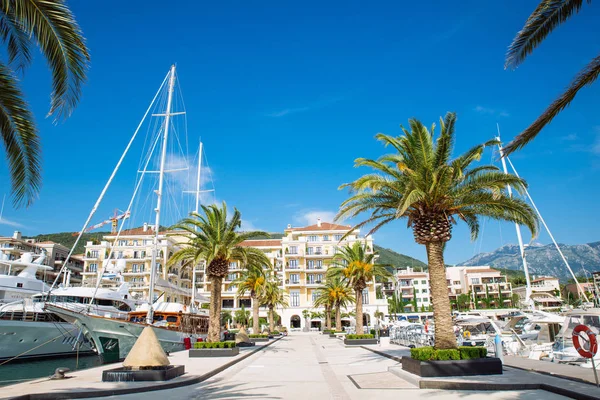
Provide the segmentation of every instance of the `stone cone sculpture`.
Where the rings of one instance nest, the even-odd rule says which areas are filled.
[[[242,327],[237,334],[236,333],[235,340],[236,344],[241,343],[249,343],[250,341],[250,339],[244,327]]]
[[[133,369],[138,369],[148,367],[164,367],[169,365],[170,363],[151,326],[147,326],[142,332],[126,358],[123,364],[124,367],[130,367]]]

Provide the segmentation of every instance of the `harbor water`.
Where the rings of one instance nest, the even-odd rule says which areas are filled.
[[[90,368],[102,365],[100,358],[96,355],[89,355],[87,356],[81,356],[78,360],[74,357],[34,361],[28,361],[15,363],[11,362],[0,366],[0,386],[3,386],[18,383],[28,380],[52,376],[56,368],[63,367],[69,368],[72,371]]]

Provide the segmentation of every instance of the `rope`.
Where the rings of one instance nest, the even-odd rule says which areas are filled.
[[[0,362],[0,366],[7,364],[7,363],[20,357],[43,346],[63,336],[62,332],[61,335],[59,335],[39,345],[24,352],[1,363]],[[69,333],[76,329],[75,327],[73,330],[69,331]]]

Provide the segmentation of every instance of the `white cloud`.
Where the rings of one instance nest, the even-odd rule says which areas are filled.
[[[496,109],[483,106],[479,105],[477,105],[473,110],[481,114],[488,115],[490,115],[502,117],[509,117],[510,115],[509,113],[503,110]]]
[[[297,213],[293,217],[293,223],[301,225],[313,225],[317,223],[317,219],[320,218],[324,222],[333,222],[336,212],[330,211],[306,211]]]
[[[25,226],[21,224],[13,221],[8,220],[4,218],[0,218],[0,224],[15,227],[22,228]]]
[[[574,141],[578,139],[578,135],[574,133],[573,133],[566,135],[559,138],[560,141]]]
[[[180,191],[195,191],[197,186],[197,179],[198,169],[197,160],[191,160],[181,155],[173,154],[168,154],[165,163],[165,170],[170,171],[166,176]],[[207,165],[202,165],[200,186],[201,190],[208,190],[213,189],[213,171]],[[203,204],[212,204],[216,202],[214,192],[205,192],[200,194],[200,202]],[[194,197],[194,194],[189,195]]]
[[[257,228],[252,222],[244,219],[242,219],[241,224],[240,231],[258,231],[262,229]]]

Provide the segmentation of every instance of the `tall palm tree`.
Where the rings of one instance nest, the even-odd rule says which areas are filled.
[[[275,308],[279,307],[286,308],[289,306],[287,300],[285,296],[285,292],[281,289],[276,281],[268,280],[265,289],[261,297],[262,304],[268,308],[269,329],[272,333],[275,329]]]
[[[352,294],[352,290],[341,277],[332,276],[328,276],[323,285],[317,288],[317,296],[314,302],[314,306],[319,307],[325,307],[328,320],[326,323],[327,326],[331,327],[331,309],[335,310],[335,317],[336,331],[342,331],[341,317],[341,309],[346,307],[356,301]]]
[[[234,260],[239,261],[244,265],[268,265],[269,261],[265,254],[257,249],[239,245],[244,241],[256,235],[269,235],[265,232],[238,232],[241,225],[241,214],[236,208],[228,221],[227,216],[227,207],[224,201],[221,206],[216,205],[202,206],[203,214],[191,213],[189,217],[184,219],[172,228],[186,231],[189,238],[186,246],[174,254],[169,261],[170,266],[180,261],[191,261],[196,265],[203,259],[207,264],[206,272],[211,285],[210,292],[209,328],[207,340],[211,342],[220,341],[221,292],[223,279],[228,274],[230,262]]]
[[[39,138],[33,116],[19,87],[17,74],[22,73],[31,62],[32,58],[31,50],[34,45],[38,47],[48,62],[52,78],[52,90],[49,114],[54,116],[58,119],[69,116],[79,100],[82,85],[85,81],[90,57],[81,31],[73,15],[63,0],[2,0],[0,4],[0,38],[6,45],[7,63],[0,62],[0,135],[6,151],[13,195],[14,206],[30,206],[35,199],[41,185],[41,154]]]
[[[583,0],[542,0],[527,20],[523,28],[518,33],[509,47],[506,58],[505,67],[514,69],[519,66],[534,49],[557,27],[579,11],[583,5]],[[593,83],[598,77],[600,73],[600,55],[591,60],[573,79],[565,91],[553,102],[547,108],[533,123],[508,144],[504,150],[507,155],[524,146],[535,138],[544,127],[557,115],[570,104],[580,89]],[[588,4],[592,0],[587,0]]]
[[[356,306],[356,334],[363,334],[363,313],[362,309],[363,301],[363,290],[372,282],[377,278],[386,278],[391,276],[385,265],[381,264],[375,262],[376,258],[375,252],[367,252],[367,247],[359,242],[355,242],[352,246],[348,245],[338,249],[333,259],[332,265],[327,272],[329,276],[337,276],[345,279],[355,292],[354,294]]]
[[[263,295],[267,285],[267,276],[263,265],[268,266],[268,264],[256,265],[250,264],[246,265],[245,269],[234,283],[238,288],[238,294],[242,296],[249,292],[252,303],[252,311],[253,331],[254,335],[260,333],[259,316],[260,297]]]
[[[425,246],[429,265],[430,282],[435,322],[435,346],[439,349],[455,348],[457,344],[453,333],[443,254],[445,244],[452,238],[452,226],[459,220],[465,222],[470,230],[472,239],[477,238],[479,231],[479,217],[515,222],[527,226],[534,236],[537,232],[537,216],[531,207],[522,200],[509,196],[505,190],[509,184],[520,193],[526,188],[526,182],[519,177],[501,172],[496,166],[488,165],[473,167],[473,163],[480,159],[486,146],[497,145],[495,140],[474,147],[455,158],[451,158],[455,136],[455,113],[447,113],[441,124],[441,133],[434,142],[434,125],[430,131],[416,118],[409,121],[410,131],[402,127],[404,135],[397,138],[379,133],[376,137],[384,144],[392,147],[396,152],[373,160],[360,158],[355,161],[355,166],[368,166],[377,171],[341,186],[350,190],[352,196],[342,203],[337,219],[356,216],[364,212],[371,213],[366,219],[356,225],[355,229],[374,223],[369,235],[387,224],[398,219],[406,219],[413,232],[415,241]]]

